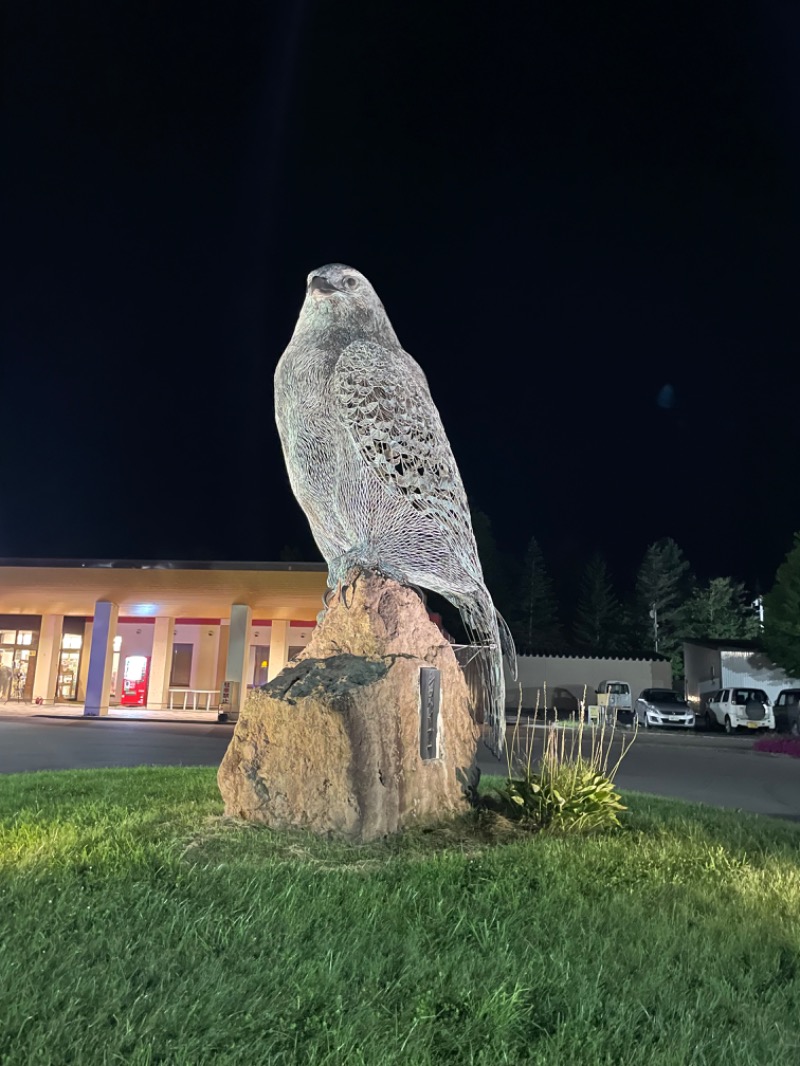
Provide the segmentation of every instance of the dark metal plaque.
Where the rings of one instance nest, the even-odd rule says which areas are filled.
[[[423,760],[438,759],[438,721],[440,704],[441,684],[441,676],[438,668],[424,667],[420,671],[420,755]]]

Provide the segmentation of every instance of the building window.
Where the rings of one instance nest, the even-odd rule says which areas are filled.
[[[172,666],[170,680],[170,687],[189,687],[191,682],[191,671],[193,647],[192,643],[173,643]]]
[[[268,678],[269,646],[256,645],[254,648],[254,661],[253,684],[255,687],[259,687],[267,683]]]
[[[22,646],[31,646],[34,642],[34,635],[33,631],[2,630],[0,633],[0,644]]]

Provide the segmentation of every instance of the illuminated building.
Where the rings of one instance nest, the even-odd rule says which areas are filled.
[[[271,680],[310,638],[326,587],[327,568],[324,563],[138,562],[129,561],[0,559],[0,705],[12,701],[50,704],[73,701],[84,706],[85,716],[104,715],[117,704],[159,709],[216,709],[227,680],[237,708],[248,688]]]

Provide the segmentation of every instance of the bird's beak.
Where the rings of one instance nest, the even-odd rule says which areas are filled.
[[[315,292],[321,293],[326,295],[340,290],[325,278],[320,276],[314,275],[309,282],[307,291],[310,293]]]

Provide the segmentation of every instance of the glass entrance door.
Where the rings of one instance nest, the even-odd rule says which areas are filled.
[[[77,686],[80,657],[80,650],[61,650],[56,696],[57,701],[68,701],[77,699]]]
[[[56,702],[71,701],[77,700],[78,681],[83,640],[82,634],[64,633],[62,637],[59,666],[56,689]]]
[[[13,672],[14,650],[7,648],[0,648],[0,701],[7,702],[11,697],[11,684]]]
[[[29,700],[31,696],[30,688],[32,684],[31,657],[30,650],[17,648],[13,667],[11,698],[17,700]],[[29,686],[29,678],[31,683]]]
[[[14,649],[2,648],[0,652],[0,700],[6,701],[25,701],[30,699],[30,690],[32,682],[31,657],[31,650],[18,648]]]
[[[38,641],[38,633],[31,630],[0,630],[0,701],[30,701],[32,697],[33,675],[35,648]]]

